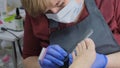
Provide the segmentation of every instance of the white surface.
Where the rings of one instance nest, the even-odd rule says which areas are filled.
[[[3,32],[1,33],[0,34],[0,39],[2,40],[11,41],[15,41],[16,39],[17,38],[8,32]],[[15,23],[14,22],[10,23],[6,23],[4,22],[2,23],[6,26],[5,27],[13,29],[15,29]],[[24,33],[24,31],[19,32],[9,31],[13,33],[20,38],[22,38]],[[24,10],[20,10],[20,13],[23,18],[25,17],[25,11]],[[15,10],[14,10],[10,12],[8,13],[10,14],[14,14],[15,12]],[[0,20],[1,20],[1,19],[0,18]],[[1,25],[0,24],[0,26],[1,26]]]
[[[47,48],[46,50],[46,48],[42,48],[42,50],[38,59],[38,60],[42,60],[44,57],[46,53]]]
[[[7,0],[0,0],[0,12],[6,12],[7,6]]]
[[[0,33],[0,39],[2,40],[11,41],[15,41],[16,39],[16,37],[15,37],[11,34],[7,32],[2,32],[4,33]],[[24,37],[23,36],[23,31],[21,32],[13,32],[14,34],[20,38]]]
[[[17,38],[8,32],[2,32],[4,33],[0,33],[0,39],[2,40],[11,41],[15,41],[16,39]],[[18,32],[10,31],[20,38],[22,38],[23,37],[24,31]],[[9,28],[15,28],[13,27],[14,25],[13,24],[15,23],[5,23],[5,26]]]

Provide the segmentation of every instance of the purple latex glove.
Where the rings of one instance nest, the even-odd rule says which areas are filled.
[[[92,66],[92,68],[106,68],[106,67],[108,60],[106,56],[102,54],[97,53],[96,56],[96,58]]]
[[[59,67],[64,65],[64,61],[63,61],[67,55],[67,52],[63,50],[65,49],[63,49],[58,45],[51,45],[47,47],[46,53],[43,59],[41,60],[39,60],[39,62],[42,68],[59,68]]]

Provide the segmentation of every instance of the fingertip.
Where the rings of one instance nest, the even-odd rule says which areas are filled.
[[[57,44],[53,44],[52,46],[51,44],[51,47],[56,48],[61,47]]]
[[[59,51],[63,56],[67,56],[68,54],[67,53],[63,48],[56,44],[56,46],[54,46],[55,50]]]
[[[68,53],[64,51],[63,55],[65,58],[68,54]]]
[[[47,59],[42,59],[44,60],[40,61],[41,65],[46,65],[48,66],[53,63],[51,61]]]
[[[71,60],[72,58],[72,54],[70,52],[69,57]]]
[[[44,60],[39,62],[42,68],[57,68],[60,67],[49,60],[48,59],[44,59]]]
[[[72,54],[69,54],[69,65],[71,65],[73,61],[73,59]]]

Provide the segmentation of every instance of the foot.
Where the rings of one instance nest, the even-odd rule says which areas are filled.
[[[73,62],[69,68],[91,68],[92,65],[96,57],[95,45],[93,41],[92,40],[88,38],[89,39],[86,39],[83,41],[79,43],[78,44],[75,50],[76,50],[76,51],[72,53],[73,58]],[[75,54],[75,52],[76,52],[76,53]]]

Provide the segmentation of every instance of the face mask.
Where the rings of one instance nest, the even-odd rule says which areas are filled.
[[[77,18],[82,9],[83,3],[82,1],[79,5],[75,0],[71,0],[68,4],[69,5],[67,5],[61,10],[57,13],[55,14],[46,14],[46,16],[50,19],[52,19],[59,22],[65,23],[69,23],[74,22]]]

